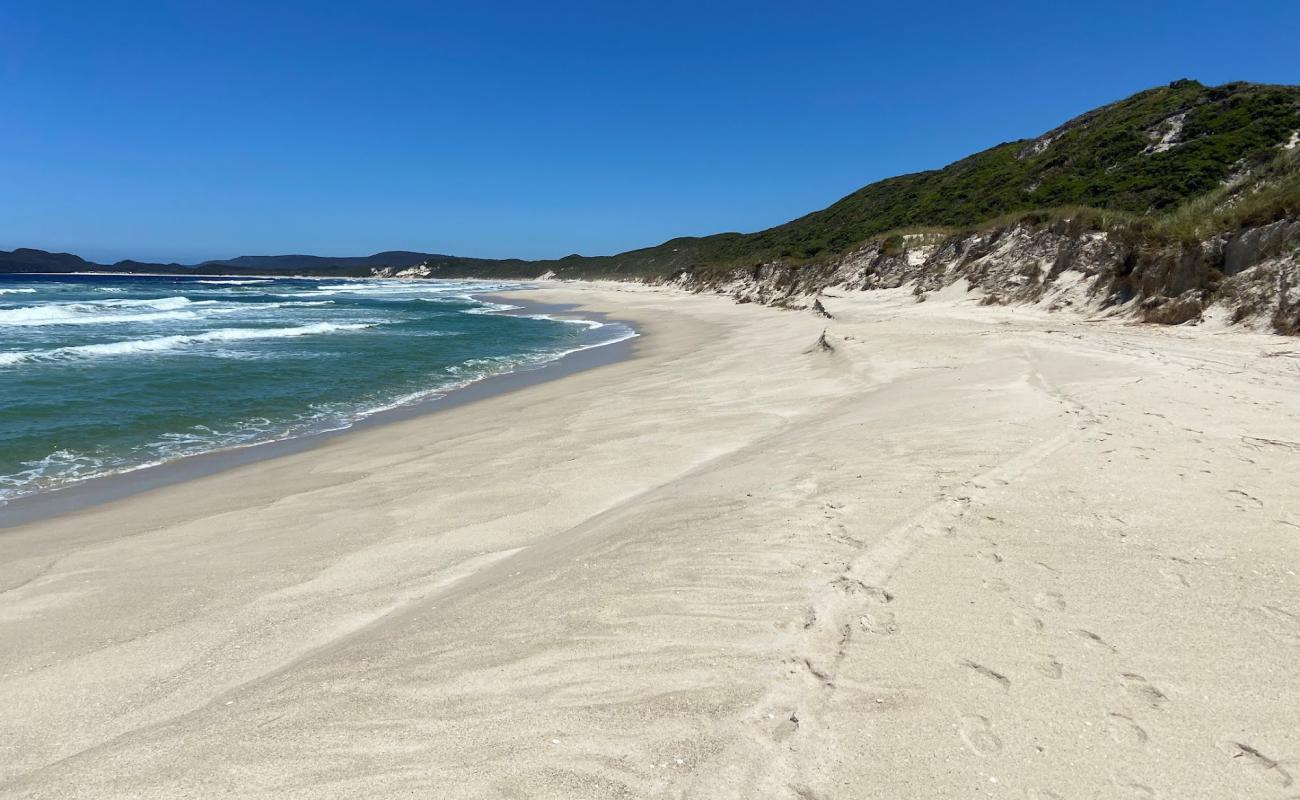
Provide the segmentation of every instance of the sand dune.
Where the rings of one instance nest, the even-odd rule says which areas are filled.
[[[916,306],[904,292],[824,298],[831,319],[706,297],[612,286],[557,286],[529,297],[577,303],[638,324],[635,358],[432,415],[342,436],[313,448],[0,534],[0,796],[15,797],[865,798],[1283,798],[1300,796],[1300,575],[1300,347],[1274,336],[1100,324],[941,297]]]

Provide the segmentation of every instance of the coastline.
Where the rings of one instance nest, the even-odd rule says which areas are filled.
[[[445,409],[331,437],[314,446],[4,531],[0,541],[0,743],[0,794],[16,797],[381,797],[418,796],[584,798],[842,798],[859,797],[1284,796],[1300,734],[1280,698],[1300,694],[1300,576],[1300,483],[1288,443],[1300,441],[1300,370],[1276,337],[1098,323],[1022,307],[977,307],[978,297],[950,293],[917,305],[906,291],[825,296],[832,318],[641,286],[546,284],[524,296],[606,313],[645,332],[631,357]],[[810,348],[824,329],[834,350]]]
[[[16,498],[0,506],[0,537],[7,529],[82,510],[155,489],[173,485],[262,460],[303,452],[330,438],[429,413],[433,413],[506,392],[515,391],[540,381],[554,380],[585,369],[590,369],[631,357],[635,337],[604,344],[589,345],[542,364],[492,376],[408,403],[368,414],[349,425],[235,447],[224,448],[79,481],[58,488]],[[620,322],[599,311],[578,309],[571,304],[547,304],[528,299],[527,289],[513,293],[509,299],[514,308],[491,313],[510,315],[547,314],[603,322]],[[474,298],[491,303],[507,299],[494,293],[474,293]]]

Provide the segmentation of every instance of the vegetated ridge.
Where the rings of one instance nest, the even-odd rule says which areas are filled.
[[[113,270],[130,272],[259,273],[441,277],[616,279],[676,284],[693,290],[726,292],[744,300],[800,307],[830,285],[861,289],[912,287],[918,299],[962,280],[988,303],[1041,302],[1168,323],[1192,322],[1220,312],[1232,322],[1262,323],[1284,334],[1300,331],[1300,87],[1238,83],[1212,87],[1181,79],[1081,115],[1038,137],[1001,144],[939,169],[890,178],[868,185],[820,211],[760,232],[688,237],[610,256],[571,256],[553,260],[498,260],[395,251],[365,257],[249,256],[191,266],[126,261],[98,266],[75,256],[23,249],[0,253],[0,272]]]
[[[986,302],[1039,302],[1129,313],[1147,321],[1173,323],[1195,321],[1212,308],[1222,309],[1235,322],[1262,320],[1279,332],[1300,331],[1300,272],[1300,87],[1236,83],[1214,87],[1183,79],[1086,113],[1036,138],[1004,143],[939,169],[891,178],[867,186],[822,210],[757,233],[674,239],[657,246],[604,257],[571,256],[553,261],[486,261],[437,256],[410,270],[385,270],[381,273],[442,277],[532,277],[632,279],[731,293],[744,300],[793,305],[829,286],[869,289],[914,285],[918,297],[961,280],[984,293]]]
[[[442,257],[434,254],[405,251],[388,251],[360,257],[330,257],[307,255],[246,256],[222,260],[212,260],[193,265],[174,263],[155,263],[125,260],[110,264],[95,263],[69,253],[55,253],[29,248],[19,248],[12,251],[0,251],[0,273],[43,272],[107,272],[214,275],[279,273],[288,272],[293,274],[360,277],[371,275],[373,269],[381,267],[405,268]]]

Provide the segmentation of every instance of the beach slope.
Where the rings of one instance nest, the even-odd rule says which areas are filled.
[[[328,439],[318,446],[0,533],[0,796],[18,797],[892,798],[1295,797],[1300,791],[1300,729],[1290,700],[1300,688],[1300,350],[1288,339],[1237,332],[1095,324],[1025,308],[980,308],[962,294],[916,304],[905,291],[822,298],[833,318],[640,287],[563,285],[528,293],[531,300],[580,304],[640,328],[633,358],[458,407]]]

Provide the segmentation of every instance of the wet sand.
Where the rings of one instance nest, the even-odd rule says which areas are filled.
[[[360,419],[345,427],[297,435],[290,438],[216,450],[141,468],[81,481],[53,491],[24,496],[0,505],[0,530],[79,511],[139,493],[207,476],[238,466],[308,450],[333,437],[455,407],[627,358],[632,350],[632,339],[621,339],[600,345],[610,334],[591,331],[579,350],[540,365],[496,375],[405,405],[387,409]],[[479,294],[482,300],[514,307],[494,313],[509,315],[544,314],[567,318],[611,322],[605,314],[591,310],[579,310],[572,304],[537,303],[529,294],[519,294],[504,303],[507,298]]]

